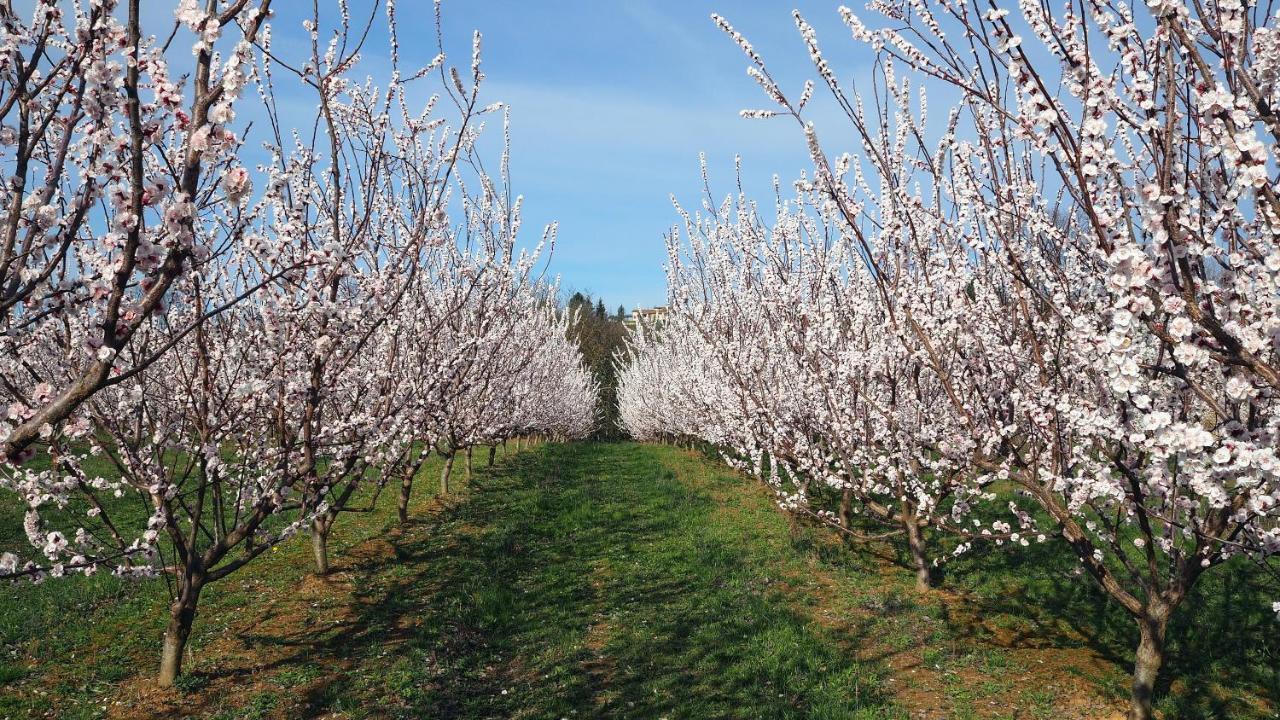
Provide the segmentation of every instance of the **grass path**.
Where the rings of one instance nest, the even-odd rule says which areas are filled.
[[[374,717],[545,718],[883,717],[884,700],[872,671],[843,654],[834,639],[780,594],[789,533],[767,504],[722,514],[709,488],[671,469],[671,451],[631,444],[552,446],[535,455],[521,457],[474,484],[469,500],[442,514],[429,529],[401,543],[396,565],[358,581],[380,628],[408,627],[391,660],[361,666],[351,679],[358,706],[381,702]],[[712,480],[705,464],[698,464],[703,483]]]
[[[1056,600],[1042,580],[1062,573],[1041,557],[958,589],[921,596],[911,589],[910,576],[876,551],[851,551],[816,529],[789,526],[760,487],[691,452],[633,443],[549,445],[506,458],[444,503],[430,496],[431,482],[423,481],[410,524],[396,525],[393,498],[383,497],[376,512],[344,518],[335,538],[335,572],[323,580],[310,576],[305,541],[294,541],[208,594],[193,639],[194,655],[180,689],[162,692],[151,686],[164,598],[154,585],[51,596],[34,605],[26,636],[9,636],[9,671],[0,677],[0,717],[419,718],[645,718],[850,718],[1112,718],[1123,704],[1125,669],[1123,623],[1114,642],[1067,629],[1013,601],[1020,595],[1075,622],[1098,601],[1087,594]],[[1197,684],[1194,703],[1166,717],[1268,717],[1272,706],[1253,691],[1264,676],[1245,693]],[[4,617],[21,616],[23,610],[5,605],[18,597],[13,590],[0,597]]]

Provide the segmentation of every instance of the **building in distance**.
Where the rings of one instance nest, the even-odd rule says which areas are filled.
[[[668,309],[665,305],[651,308],[635,308],[629,317],[624,320],[624,324],[630,332],[634,332],[641,326],[647,329],[659,329],[665,324],[668,314]]]

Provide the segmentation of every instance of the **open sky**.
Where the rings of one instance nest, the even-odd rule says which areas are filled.
[[[741,156],[745,191],[770,208],[775,175],[786,187],[810,166],[801,129],[789,118],[750,120],[738,116],[743,108],[773,108],[756,83],[746,75],[747,58],[710,19],[712,12],[723,15],[752,42],[786,92],[794,98],[815,73],[791,14],[794,7],[814,26],[825,54],[846,90],[867,87],[871,77],[873,52],[851,38],[838,13],[839,0],[510,0],[443,0],[443,21],[449,64],[469,68],[473,30],[483,33],[484,104],[505,101],[511,111],[513,190],[525,197],[524,245],[536,244],[546,223],[559,222],[559,235],[550,269],[566,291],[583,290],[604,298],[610,308],[661,305],[666,298],[664,237],[679,220],[670,198],[695,211],[704,200],[698,155],[706,153],[715,201],[735,191],[734,157]],[[397,0],[402,68],[411,72],[436,55],[432,0]],[[366,70],[376,84],[385,84],[389,63],[382,0],[347,0],[357,26],[374,15],[372,34],[356,74]],[[311,16],[311,2],[278,0],[273,7],[273,47],[294,60],[305,59],[309,40],[301,21]],[[807,110],[829,154],[857,150],[855,137],[821,88]],[[143,4],[144,31],[162,39],[172,30],[177,0],[150,0]],[[306,125],[315,115],[315,94],[295,83],[282,86],[285,114]],[[953,91],[931,87],[930,125],[945,119],[945,100],[955,100]],[[330,29],[337,16],[338,0],[319,0],[323,28]],[[252,102],[241,102],[239,123],[261,119]],[[191,43],[179,41],[170,53],[181,68]],[[492,114],[487,137],[500,137],[500,115]],[[29,17],[33,0],[17,0],[18,12]],[[861,0],[849,4],[868,17]]]
[[[560,232],[550,268],[566,291],[581,290],[603,297],[612,309],[665,303],[665,236],[679,220],[671,196],[693,211],[704,201],[698,154],[706,153],[715,200],[735,191],[734,156],[742,157],[744,189],[766,207],[772,206],[774,175],[787,185],[810,166],[801,129],[790,119],[746,120],[737,114],[744,108],[772,109],[758,85],[746,75],[747,58],[709,18],[713,12],[724,16],[753,43],[785,90],[796,98],[806,79],[817,79],[790,12],[796,7],[816,29],[826,56],[846,86],[858,86],[871,69],[872,52],[852,40],[837,11],[840,0],[495,0],[443,0],[443,23],[449,64],[469,68],[473,30],[483,33],[484,104],[503,100],[511,111],[513,190],[525,196],[524,245],[535,245],[545,224],[557,220]],[[436,53],[432,0],[397,0],[402,67],[408,71],[426,64]],[[276,1],[272,23],[273,45],[295,60],[305,58],[308,39],[301,22],[311,16],[311,3],[299,0]],[[382,5],[378,0],[348,0],[356,25],[377,14],[360,67],[382,85],[389,65]],[[828,151],[855,150],[849,130],[820,89],[809,109]],[[150,0],[143,4],[145,30],[163,38],[171,29],[177,0]],[[314,94],[285,84],[281,100],[296,107],[304,123],[314,116]],[[337,0],[319,0],[324,28],[337,19]],[[488,136],[500,138],[500,115],[488,115]],[[246,101],[238,118],[252,121],[259,113]],[[190,42],[176,44],[171,61],[188,51]],[[30,0],[18,0],[19,13],[30,15]]]
[[[706,152],[716,198],[734,191],[734,154],[741,155],[748,192],[770,205],[772,175],[790,181],[809,165],[800,129],[790,119],[746,120],[737,116],[740,109],[769,107],[758,87],[745,73],[747,61],[738,48],[710,20],[711,12],[721,13],[752,41],[788,92],[798,94],[804,80],[815,75],[790,13],[796,6],[817,29],[825,51],[844,80],[870,67],[870,53],[857,46],[840,20],[836,0],[779,2],[764,0],[445,0],[442,10],[450,60],[466,67],[472,29],[482,32],[488,101],[503,100],[511,106],[513,188],[525,197],[525,234],[532,243],[545,223],[558,220],[561,232],[551,267],[569,290],[590,290],[615,307],[662,304],[665,300],[664,234],[678,219],[669,198],[674,195],[687,207],[695,207],[703,197],[697,157]],[[398,3],[401,38],[431,38],[431,4],[425,0]],[[415,45],[403,39],[406,66],[429,60],[435,53],[433,41]],[[826,133],[826,143],[843,150],[838,138]]]

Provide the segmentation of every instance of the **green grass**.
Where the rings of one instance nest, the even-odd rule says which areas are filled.
[[[28,582],[0,583],[0,717],[22,717],[57,711],[57,717],[95,717],[99,713],[95,701],[110,692],[112,684],[124,678],[130,670],[129,656],[150,645],[140,626],[149,624],[143,619],[163,605],[166,596],[163,584],[127,582],[105,574],[88,578],[78,577],[34,585]],[[5,495],[0,503],[0,548],[30,550],[23,528],[24,506],[11,495]],[[150,513],[131,498],[122,498],[118,506],[122,522],[140,526]],[[83,514],[84,506],[73,503],[63,510],[48,508],[45,513],[61,528],[63,519]],[[92,456],[83,462],[87,473],[113,473],[110,462]],[[62,698],[73,698],[85,707],[61,710]],[[44,690],[28,693],[18,689],[29,679]],[[30,464],[39,470],[46,459],[38,456]],[[160,647],[158,635],[153,646]]]
[[[126,583],[98,577],[0,588],[0,718],[52,717],[365,718],[746,718],[901,719],[932,706],[929,717],[1020,718],[1075,717],[1080,708],[1062,704],[1062,688],[1096,696],[1101,707],[1113,708],[1124,699],[1132,624],[1072,570],[1070,559],[1055,542],[1015,551],[976,552],[948,565],[944,586],[964,596],[914,593],[910,573],[893,565],[884,548],[845,546],[820,529],[787,522],[757,484],[690,452],[633,443],[574,443],[510,455],[472,481],[444,505],[432,502],[439,465],[424,467],[410,525],[397,527],[394,491],[384,493],[375,512],[343,516],[331,541],[335,578],[312,581],[306,537],[295,538],[206,592],[191,643],[193,661],[176,691],[150,692],[167,599],[162,583]],[[1171,631],[1171,652],[1160,704],[1166,718],[1268,718],[1277,689],[1275,622],[1246,607],[1260,591],[1238,567],[1203,586]],[[1094,665],[1043,668],[1037,648],[1101,657]],[[21,517],[0,516],[1,538]]]
[[[0,718],[39,717],[100,718],[116,699],[121,681],[153,677],[158,666],[161,640],[167,617],[168,592],[164,581],[121,580],[106,573],[91,577],[77,576],[35,584],[24,582],[0,585]],[[204,592],[189,647],[198,661],[200,649],[225,631],[241,611],[263,594],[285,593],[310,571],[310,553],[304,537],[279,547]],[[331,552],[339,556],[344,548],[385,533],[395,519],[395,493],[386,491],[377,514],[343,516],[330,543]],[[20,504],[0,501],[0,547],[26,546]],[[150,514],[131,494],[114,501],[113,512],[122,526],[140,526]],[[415,493],[426,496],[433,492],[440,467],[435,457],[422,469]],[[178,689],[197,690],[207,682],[198,672],[180,678]],[[108,461],[90,458],[85,469],[97,473],[110,473],[114,470]],[[70,507],[54,516],[66,516],[83,508]]]
[[[881,692],[879,670],[844,655],[837,640],[779,594],[773,582],[803,559],[788,553],[789,532],[767,503],[724,513],[712,496],[713,485],[741,482],[702,464],[698,476],[677,477],[670,467],[672,451],[632,444],[550,446],[537,455],[516,458],[499,473],[477,480],[470,499],[441,518],[437,531],[401,548],[400,566],[431,568],[426,574],[378,570],[361,583],[374,596],[372,625],[392,629],[411,617],[420,622],[394,662],[367,662],[384,639],[376,632],[350,651],[363,658],[353,682],[360,706],[382,703],[376,714],[391,717],[863,718],[894,717]]]
[[[1067,663],[1060,670],[1087,682],[1100,695],[1124,702],[1128,698],[1133,652],[1139,638],[1134,620],[1084,573],[1078,560],[1059,538],[1021,548],[976,542],[971,550],[951,560],[958,539],[928,532],[932,555],[946,560],[939,572],[944,590],[962,594],[962,603],[946,605],[928,601],[912,607],[909,594],[887,582],[863,593],[862,609],[883,615],[903,611],[942,622],[925,636],[920,651],[930,665],[947,669],[946,656],[957,636],[975,650],[994,644],[1023,648],[1065,648],[1085,650],[1110,666],[1102,673],[1089,673]],[[1280,719],[1280,627],[1271,604],[1280,594],[1275,572],[1280,565],[1273,557],[1271,572],[1260,571],[1248,558],[1237,557],[1201,577],[1170,622],[1164,665],[1156,690],[1158,707],[1166,718]],[[878,543],[845,552],[818,551],[830,566],[861,571],[885,558],[904,570],[910,566],[904,542],[891,545]],[[827,488],[816,488],[818,506],[836,508],[840,498]],[[1000,504],[1010,499],[1026,505],[1015,488],[995,486]],[[1129,536],[1118,541],[1137,565],[1143,562]],[[1042,527],[1054,526],[1046,513],[1031,506]],[[862,529],[871,534],[884,528],[869,523]],[[907,642],[899,634],[890,641],[900,648]],[[1127,575],[1117,564],[1118,575]]]
[[[1280,590],[1242,557],[1206,573],[1174,616],[1169,629],[1165,664],[1157,688],[1158,704],[1168,718],[1280,718],[1275,699],[1280,698],[1280,626],[1269,606]],[[1023,645],[1088,648],[1124,671],[1129,669],[1138,634],[1131,618],[1087,577],[1079,576],[1079,565],[1058,541],[1018,549],[982,547],[947,566],[946,585],[963,589],[975,612]],[[1117,696],[1127,693],[1128,677],[1122,672],[1108,679],[1095,678]]]

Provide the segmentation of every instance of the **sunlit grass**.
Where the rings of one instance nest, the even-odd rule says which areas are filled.
[[[947,565],[942,592],[919,595],[887,547],[846,546],[821,529],[788,522],[758,484],[692,452],[632,443],[548,445],[502,459],[441,506],[433,497],[438,464],[424,467],[410,526],[397,528],[394,492],[384,493],[375,512],[345,516],[333,536],[338,582],[314,584],[306,537],[295,538],[207,592],[197,621],[187,675],[154,712],[165,717],[278,718],[329,714],[354,718],[904,718],[928,705],[950,717],[1009,718],[1072,717],[1059,691],[1069,687],[1107,707],[1123,706],[1133,624],[1079,577],[1063,547],[1053,541],[1022,550],[979,551]],[[167,599],[162,584],[84,578],[0,589],[4,650],[0,673],[0,717],[96,717],[129,706],[154,673]],[[1171,630],[1169,663],[1160,703],[1166,718],[1267,718],[1277,693],[1276,637],[1255,601],[1262,590],[1241,566],[1207,579]],[[1101,659],[1091,665],[1040,665],[1068,651]]]

